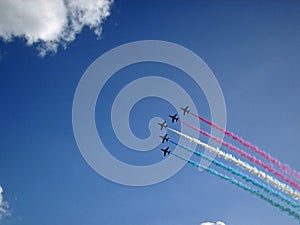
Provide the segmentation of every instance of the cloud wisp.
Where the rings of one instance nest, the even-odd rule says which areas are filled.
[[[9,210],[9,206],[8,203],[3,200],[3,189],[0,185],[0,221],[5,217],[9,216],[10,214],[8,208]]]
[[[33,0],[0,0],[0,37],[7,42],[13,41],[17,37],[25,39],[28,45],[36,45],[39,51],[39,56],[44,56],[50,52],[56,53],[59,46],[66,48],[67,44],[75,40],[77,34],[79,34],[84,26],[86,26],[93,30],[99,38],[101,34],[103,21],[110,15],[110,11],[113,0],[45,0],[41,1]]]

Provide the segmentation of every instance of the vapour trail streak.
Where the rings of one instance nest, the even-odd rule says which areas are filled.
[[[274,201],[268,197],[259,192],[259,191],[252,188],[240,182],[233,178],[231,178],[227,176],[212,169],[205,167],[202,166],[198,163],[194,161],[186,159],[176,154],[172,153],[171,154],[178,158],[187,162],[193,166],[196,167],[200,168],[220,178],[230,182],[231,183],[243,189],[244,190],[249,192],[255,195],[269,203],[273,206],[278,208],[282,211],[287,213],[291,216],[292,216],[297,220],[300,222],[300,218],[299,214],[288,208]]]
[[[260,166],[269,172],[273,173],[276,176],[282,180],[288,183],[298,190],[300,190],[300,185],[276,170],[270,166],[266,164],[260,160],[249,154],[245,152],[237,147],[230,144],[196,127],[192,125],[180,120],[181,123],[187,126],[212,139],[220,143],[225,146],[231,150],[236,152],[245,158],[256,164]]]
[[[169,130],[201,146],[213,152],[227,160],[228,160],[243,168],[247,170],[253,174],[263,179],[284,192],[290,195],[297,200],[300,199],[300,193],[295,191],[289,186],[288,185],[281,182],[275,178],[269,175],[264,172],[257,169],[257,168],[250,165],[245,162],[241,161],[241,160],[236,158],[232,155],[224,152],[219,149],[213,147],[209,145],[204,143],[197,139],[191,137],[178,131],[171,128],[166,128]]]
[[[283,195],[280,193],[268,187],[262,183],[261,183],[255,179],[250,177],[247,175],[242,173],[237,170],[218,161],[206,156],[200,152],[191,149],[187,147],[177,143],[171,140],[169,140],[169,142],[187,151],[191,152],[196,155],[207,160],[211,162],[217,166],[222,168],[231,173],[238,176],[247,182],[251,183],[257,187],[261,188],[261,189],[277,198],[286,203],[290,206],[298,210],[299,210],[300,205],[295,204]]]
[[[286,164],[282,164],[279,160],[273,157],[269,154],[260,149],[256,146],[247,141],[233,133],[233,132],[228,131],[225,129],[220,127],[214,123],[202,117],[191,112],[190,114],[195,117],[206,123],[211,126],[221,131],[225,134],[233,138],[233,139],[238,141],[246,147],[261,155],[262,156],[267,160],[278,166],[281,170],[300,181],[300,173],[297,171],[293,170],[290,166]]]

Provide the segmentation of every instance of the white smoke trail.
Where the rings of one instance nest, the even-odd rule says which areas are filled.
[[[217,148],[215,148],[209,145],[204,143],[197,139],[191,137],[178,131],[171,128],[166,128],[169,130],[201,146],[212,152],[216,153],[217,155],[222,157],[226,160],[228,160],[243,168],[247,170],[253,174],[263,179],[279,189],[284,192],[290,195],[297,200],[300,199],[300,193],[294,190],[289,186],[281,182],[275,178],[269,175],[268,175],[264,172],[257,169],[257,168],[250,165],[245,162],[241,161],[241,160],[236,158],[232,155],[228,153],[226,153]]]

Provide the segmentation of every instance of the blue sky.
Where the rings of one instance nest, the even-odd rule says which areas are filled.
[[[186,165],[178,174],[161,183],[144,187],[132,187],[116,184],[98,175],[84,160],[75,141],[72,125],[72,104],[77,84],[87,68],[100,55],[122,44],[142,40],[162,40],[179,44],[194,52],[204,60],[214,73],[222,89],[227,109],[227,128],[264,149],[283,162],[290,164],[295,169],[300,170],[300,155],[298,141],[300,122],[299,87],[300,59],[300,3],[293,1],[254,1],[248,2],[230,1],[226,3],[219,1],[166,1],[162,3],[158,1],[115,1],[110,10],[110,16],[103,22],[101,38],[97,39],[93,31],[86,27],[77,35],[76,39],[68,44],[66,49],[59,47],[57,53],[40,57],[35,46],[28,46],[23,38],[8,42],[0,41],[1,101],[0,183],[5,201],[9,203],[10,216],[2,220],[2,224],[27,225],[36,224],[51,225],[82,224],[129,225],[133,224],[198,225],[202,222],[223,220],[228,225],[299,224],[295,220],[254,196],[224,181]],[[120,71],[109,80],[97,102],[96,115],[98,130],[104,138],[104,143],[114,156],[123,161],[138,165],[146,165],[163,159],[158,148],[146,153],[133,151],[123,146],[114,134],[110,122],[109,114],[112,101],[122,87],[133,80],[147,74],[161,75],[178,83],[191,95],[200,115],[210,118],[208,104],[202,91],[182,73],[169,66],[146,63],[132,66]],[[176,110],[168,102],[154,98],[141,100],[134,108],[129,121],[136,136],[143,138],[149,135],[148,120],[156,115],[165,118]]]

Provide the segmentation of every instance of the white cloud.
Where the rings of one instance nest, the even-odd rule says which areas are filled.
[[[3,190],[3,189],[0,185],[0,220],[1,220],[5,217],[10,215],[9,211],[8,210],[9,206],[8,203],[3,200],[3,194],[2,196]]]
[[[58,47],[61,45],[65,47],[70,42],[74,40],[77,34],[81,32],[82,28],[86,26],[93,30],[98,37],[101,35],[101,29],[103,21],[110,15],[110,10],[113,0],[0,0],[0,37],[7,42],[12,41],[14,37],[18,37],[25,38],[28,45],[37,44],[41,56],[43,56],[48,52],[56,52]]]
[[[207,222],[200,224],[202,225],[224,225],[226,224],[220,221],[219,221],[215,223]]]

